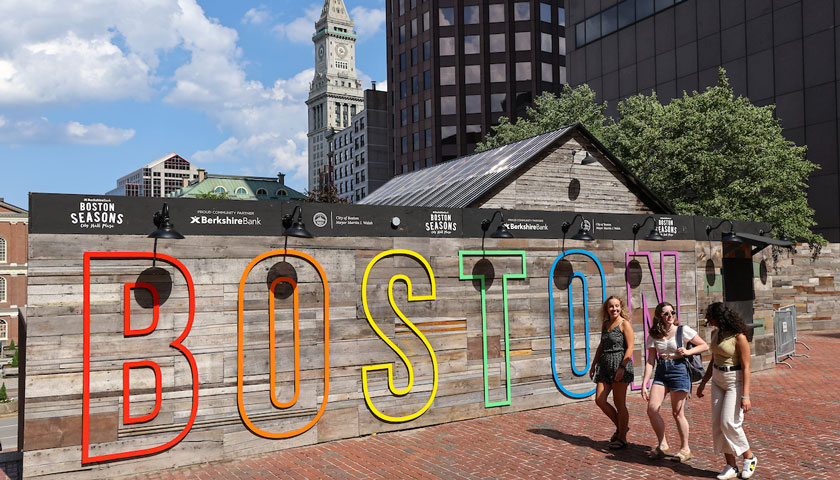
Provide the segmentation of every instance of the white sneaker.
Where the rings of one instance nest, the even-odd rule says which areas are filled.
[[[741,476],[741,478],[746,479],[751,478],[755,471],[757,464],[757,458],[754,454],[753,457],[749,459],[744,458],[743,462],[743,466]]]
[[[720,480],[734,479],[738,477],[738,468],[727,464],[722,471],[718,474],[716,478]]]

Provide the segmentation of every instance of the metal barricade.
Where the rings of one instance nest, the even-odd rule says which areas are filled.
[[[774,311],[774,335],[776,364],[784,364],[791,368],[793,367],[784,360],[799,356],[809,356],[805,354],[796,354],[796,310],[794,305],[788,305],[780,308]]]

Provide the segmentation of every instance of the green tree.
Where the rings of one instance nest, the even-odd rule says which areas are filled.
[[[18,354],[19,350],[15,349],[13,357],[9,365],[9,367],[15,368],[19,366]]]
[[[775,227],[775,231],[808,243],[816,250],[826,243],[823,237],[812,232],[814,211],[807,204],[807,179],[818,166],[805,159],[806,147],[800,147],[784,138],[779,121],[773,117],[775,106],[754,106],[747,98],[735,96],[723,69],[720,68],[718,84],[700,92],[687,93],[665,105],[660,104],[655,94],[633,96],[618,104],[620,120],[607,126],[603,133],[603,143],[635,173],[653,191],[671,203],[680,214],[767,222]]]
[[[500,117],[499,125],[492,127],[492,132],[487,135],[484,142],[477,144],[476,151],[483,151],[520,140],[551,131],[560,129],[576,123],[580,123],[596,136],[600,136],[604,128],[605,120],[604,113],[606,106],[606,102],[599,104],[595,102],[595,92],[586,84],[573,88],[566,84],[559,96],[546,92],[539,96],[534,102],[534,106],[527,107],[526,116],[518,119],[513,123],[508,117]]]
[[[12,350],[16,349],[16,347],[14,339],[11,339],[9,344],[8,349]]]
[[[346,199],[339,197],[339,193],[337,187],[331,182],[327,183],[329,184],[318,186],[312,191],[308,190],[303,193],[306,197],[305,201],[309,202],[332,203],[347,203]]]
[[[4,381],[0,387],[0,403],[3,403],[8,402],[8,397],[5,384]]]

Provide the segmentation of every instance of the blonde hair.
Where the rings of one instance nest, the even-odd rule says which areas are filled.
[[[603,303],[601,309],[602,332],[606,332],[610,318],[608,308],[608,304],[611,300],[615,299],[620,302],[620,316],[625,320],[630,320],[629,313],[626,305],[624,301],[620,298],[616,296],[609,296]]]

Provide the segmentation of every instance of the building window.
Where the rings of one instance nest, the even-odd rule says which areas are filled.
[[[566,39],[562,38],[558,41],[558,52],[557,50],[558,55],[566,55],[566,47],[565,40]]]
[[[425,146],[428,147],[432,147],[433,145],[432,130],[430,127],[429,129],[425,129]]]
[[[405,14],[405,0],[399,0],[398,5],[399,3],[398,9],[399,7],[399,15],[401,16]]]
[[[420,140],[420,134],[419,132],[415,132],[412,139],[413,141],[413,151],[418,151],[421,149]]]
[[[4,277],[0,277],[0,303],[4,303],[7,301],[6,290],[6,280]]]
[[[245,195],[247,194],[247,190],[243,187],[239,187],[235,190],[235,194],[240,195]]]
[[[408,153],[408,138],[407,136],[403,136],[402,138],[401,136],[401,154],[405,154]]]
[[[412,94],[416,94],[420,91],[419,84],[419,77],[416,75],[412,77]]]
[[[431,50],[430,41],[427,41],[423,43],[423,56],[424,60],[426,60],[430,59],[431,55]]]
[[[412,122],[415,123],[419,121],[419,104],[414,104],[412,107]]]
[[[490,82],[506,82],[506,64],[502,63],[497,63],[495,64],[490,64],[489,68],[490,74]]]
[[[407,94],[407,82],[404,80],[400,82],[400,97],[401,99],[406,98]]]
[[[456,85],[456,77],[455,66],[449,67],[440,67],[440,85]]]
[[[441,126],[441,145],[452,145],[456,144],[457,132],[457,126]]]
[[[221,186],[217,186],[214,190],[215,193],[227,193],[227,191],[225,187]]]
[[[464,38],[464,54],[480,54],[480,35],[465,35]]]
[[[407,65],[406,64],[406,54],[402,52],[399,56],[399,63],[400,67],[399,67],[401,72],[405,70]]]
[[[506,105],[506,95],[507,94],[503,93],[490,94],[491,112],[504,112]]]
[[[566,67],[562,66],[559,69],[558,82],[559,84],[563,84],[567,83],[566,71]]]
[[[532,76],[531,69],[531,62],[516,62],[516,81],[526,81],[531,80]]]
[[[551,23],[551,13],[552,9],[551,5],[544,3],[540,3],[540,18],[542,22]]]
[[[428,168],[434,165],[434,162],[432,157],[427,157],[425,160],[425,167]]]
[[[405,109],[401,109],[400,114],[401,121],[400,125],[403,126],[407,125],[407,109],[403,108]]]
[[[565,26],[565,11],[564,7],[559,7],[558,10],[558,25]]]
[[[514,5],[514,21],[525,21],[530,20],[530,2],[515,2]]]
[[[455,55],[455,37],[441,37],[440,40],[439,54],[442,56]]]
[[[423,74],[424,82],[424,89],[428,89],[432,87],[431,76],[431,72],[430,70],[426,70]]]
[[[471,84],[480,83],[481,81],[480,65],[466,65],[465,68],[465,84]]]
[[[418,32],[418,28],[417,19],[415,18],[411,20],[410,27],[410,37],[413,38],[417,36]]]
[[[432,116],[432,99],[426,99],[424,102],[424,117],[427,118],[431,118]]]
[[[404,43],[406,39],[406,29],[405,25],[401,25],[399,28],[399,43]]]
[[[417,47],[413,47],[411,50],[411,62],[412,66],[417,64],[419,60],[418,57],[418,51]]]
[[[4,238],[0,237],[0,263],[6,263],[7,261],[7,255],[6,251],[7,249],[6,245],[6,241]]]
[[[489,20],[490,23],[497,23],[505,21],[505,4],[491,4],[488,6]]]
[[[526,51],[531,50],[531,32],[515,32],[515,51]]]
[[[0,340],[8,340],[8,326],[6,320],[2,319],[0,319]]]
[[[552,65],[549,63],[542,62],[541,66],[542,74],[542,81],[547,82],[553,82],[553,72]]]
[[[454,12],[454,8],[439,8],[439,26],[443,27],[444,26],[451,26],[455,25]]]
[[[464,24],[480,24],[480,7],[476,5],[477,6],[464,6]]]
[[[256,191],[256,195],[260,196],[264,196],[267,195],[267,191],[265,189],[261,188]]]
[[[541,33],[541,50],[544,52],[549,52],[549,53],[553,51],[553,39],[551,33]]]
[[[506,38],[504,33],[500,33],[496,34],[489,34],[489,51],[492,53],[505,52],[506,48],[505,43],[505,38]]]
[[[440,99],[440,115],[452,115],[456,114],[456,96],[442,96]]]
[[[431,12],[427,11],[423,13],[423,31],[428,31],[431,26],[430,17],[430,13]]]
[[[481,95],[465,95],[465,112],[468,114],[481,113]]]
[[[612,33],[617,30],[617,7],[611,7],[603,12],[601,15],[601,35],[604,36]]]
[[[473,125],[466,125],[466,139],[467,143],[472,144],[477,143],[481,141],[481,125],[477,124]]]

